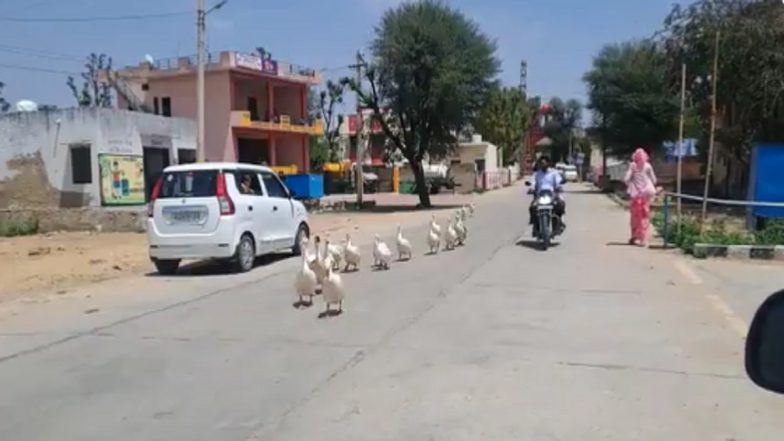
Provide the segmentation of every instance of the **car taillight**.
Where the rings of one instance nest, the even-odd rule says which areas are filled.
[[[160,189],[162,184],[162,177],[163,176],[159,177],[154,186],[151,195],[148,205],[148,217],[154,217],[154,202],[158,197],[160,193]]]
[[[216,197],[217,195],[221,215],[234,215],[235,209],[233,202],[229,196],[227,191],[225,179],[225,175],[221,173],[217,175],[216,190]]]

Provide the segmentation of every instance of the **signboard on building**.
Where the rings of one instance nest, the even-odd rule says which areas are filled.
[[[98,155],[100,180],[101,202],[103,206],[136,205],[145,205],[145,199],[143,156],[113,155]]]
[[[244,54],[237,52],[235,55],[235,61],[237,66],[255,70],[262,70],[262,61],[260,57],[248,54]]]
[[[350,135],[354,135],[357,131],[359,126],[359,118],[355,115],[349,115],[348,118],[348,131]],[[370,127],[370,134],[379,134],[383,132],[383,130],[379,121],[373,118]]]
[[[235,62],[238,68],[239,67],[255,70],[274,75],[278,75],[278,65],[277,61],[270,59],[263,59],[260,57],[255,55],[245,54],[237,52],[235,55]]]
[[[278,65],[276,61],[275,60],[267,59],[263,59],[265,60],[261,60],[261,68],[262,72],[277,75],[278,71]]]

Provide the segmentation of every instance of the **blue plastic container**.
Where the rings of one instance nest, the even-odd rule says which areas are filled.
[[[324,181],[322,175],[299,174],[285,176],[285,183],[296,199],[306,200],[309,199],[321,199],[324,195]]]

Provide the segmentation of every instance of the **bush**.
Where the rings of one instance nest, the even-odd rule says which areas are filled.
[[[700,225],[698,219],[691,217],[684,217],[681,223],[681,231],[677,232],[677,223],[674,219],[670,220],[668,227],[669,242],[682,249],[687,253],[692,254],[695,243],[704,243],[720,245],[784,245],[784,222],[771,222],[765,229],[752,233],[740,231],[727,231],[724,222],[720,221],[713,222],[706,226],[704,233],[700,234]],[[662,213],[658,212],[654,217],[652,222],[660,237],[664,232],[664,221]]]
[[[37,219],[36,220],[24,221],[18,221],[0,222],[0,237],[11,237],[28,235],[32,235],[38,233],[39,225]]]

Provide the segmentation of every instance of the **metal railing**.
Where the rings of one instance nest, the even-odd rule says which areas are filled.
[[[663,192],[664,199],[662,208],[663,212],[663,217],[662,236],[665,248],[669,243],[670,207],[670,199],[682,200],[686,200],[703,203],[705,202],[716,205],[731,207],[743,207],[748,208],[755,207],[778,208],[784,208],[784,202],[745,201],[713,198],[704,198],[701,196],[670,192]]]

